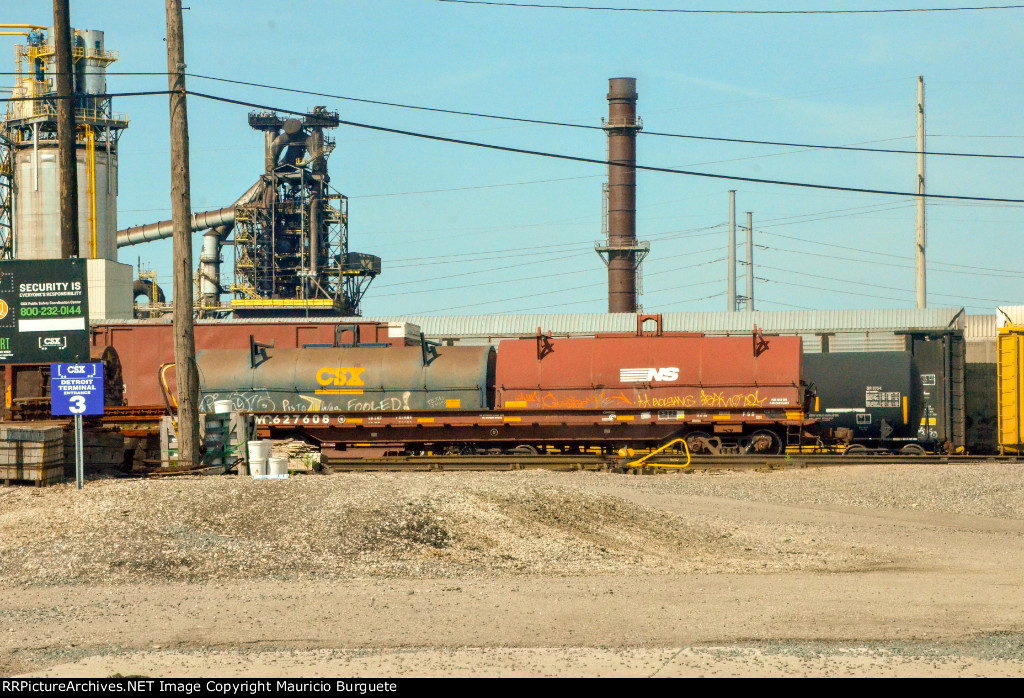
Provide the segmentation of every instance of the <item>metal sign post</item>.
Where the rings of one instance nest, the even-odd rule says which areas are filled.
[[[51,414],[55,416],[74,416],[76,476],[77,489],[82,489],[84,485],[84,455],[82,421],[83,415],[100,415],[104,414],[103,373],[103,363],[56,363],[51,365]]]
[[[78,489],[84,488],[84,454],[83,441],[82,416],[79,414],[74,416],[75,444],[76,478],[76,484]]]

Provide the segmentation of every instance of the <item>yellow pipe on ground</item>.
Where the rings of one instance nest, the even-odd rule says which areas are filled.
[[[676,464],[653,464],[649,467],[658,467],[682,469],[688,467],[691,462],[691,455],[685,438],[677,438],[665,444],[654,451],[634,461],[629,462],[628,466],[632,468],[642,467],[646,465],[646,460],[676,444],[681,443],[683,444],[687,459],[686,463],[682,465]]]

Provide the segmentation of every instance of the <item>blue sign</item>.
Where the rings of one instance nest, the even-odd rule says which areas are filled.
[[[51,387],[51,414],[55,416],[100,415],[104,413],[103,374],[103,363],[53,363],[51,367],[50,383]]]

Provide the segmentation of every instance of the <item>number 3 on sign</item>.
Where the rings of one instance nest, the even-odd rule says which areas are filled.
[[[86,408],[86,400],[84,396],[78,395],[70,396],[70,402],[69,411],[73,414],[80,414],[84,412]]]

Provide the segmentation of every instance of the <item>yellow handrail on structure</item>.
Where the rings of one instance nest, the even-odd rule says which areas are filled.
[[[673,468],[682,469],[688,467],[691,462],[691,455],[685,438],[677,438],[636,460],[629,462],[628,466],[632,468],[636,468],[645,466],[648,459],[674,445],[679,443],[683,444],[687,459],[686,463],[682,465],[676,464],[651,464],[651,467]]]
[[[97,211],[95,181],[95,132],[91,125],[84,125],[87,159],[88,189],[87,193],[89,204],[88,222],[89,226],[91,258],[97,258]]]

